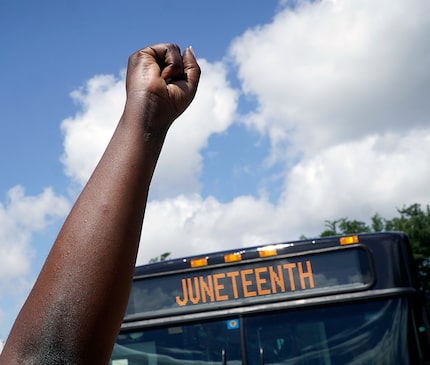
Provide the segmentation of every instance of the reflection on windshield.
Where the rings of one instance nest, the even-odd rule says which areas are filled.
[[[204,365],[226,364],[231,365],[239,365],[243,363],[242,356],[246,356],[248,365],[276,364],[299,365],[376,365],[409,364],[407,345],[407,315],[406,300],[393,300],[315,308],[268,314],[261,313],[251,317],[245,317],[242,322],[236,318],[150,330],[143,330],[120,334],[114,349],[111,365],[171,365],[175,364]],[[245,355],[241,351],[241,338],[245,338]]]
[[[209,365],[221,364],[228,355],[228,364],[237,365],[242,365],[239,329],[239,321],[230,319],[220,321],[165,328],[147,331],[138,331],[120,335],[115,346],[112,358],[111,365],[171,365],[176,364]]]
[[[409,364],[407,348],[407,318],[406,301],[402,300],[389,301],[340,306],[285,313],[278,315],[250,318],[246,324],[247,352],[250,365],[260,365],[263,359],[264,364],[313,365],[376,365]]]

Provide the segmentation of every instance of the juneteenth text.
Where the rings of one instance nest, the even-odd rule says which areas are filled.
[[[182,296],[176,296],[176,303],[180,306],[184,306],[223,301],[281,293],[292,291],[310,289],[314,288],[314,279],[310,259],[303,262],[292,262],[275,265],[262,266],[251,268],[245,268],[240,270],[220,272],[205,275],[181,278]]]

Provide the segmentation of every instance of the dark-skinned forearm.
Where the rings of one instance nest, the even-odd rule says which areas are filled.
[[[42,270],[33,290],[22,310],[8,340],[26,347],[25,358],[17,359],[17,364],[51,364],[54,356],[60,356],[75,364],[89,363],[93,364],[106,363],[125,310],[131,283],[148,191],[153,172],[167,131],[152,129],[152,116],[142,112],[141,108],[128,103],[123,116],[101,160],[66,220]],[[23,355],[23,350],[12,348],[4,349]],[[39,319],[34,326],[34,313],[38,314]],[[101,353],[105,354],[101,363]],[[61,334],[67,330],[67,336]],[[21,340],[14,340],[17,335]]]
[[[191,48],[187,48],[181,56],[179,46],[171,44],[157,44],[137,51],[129,57],[126,80],[127,100],[124,114],[101,160],[68,216],[52,248],[37,280],[13,327],[0,357],[0,365],[88,364],[103,365],[107,363],[127,304],[150,182],[168,129],[173,121],[188,107],[195,95],[200,75],[200,69]]]

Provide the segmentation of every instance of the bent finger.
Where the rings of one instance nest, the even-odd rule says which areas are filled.
[[[195,93],[198,85],[201,73],[201,70],[198,64],[194,53],[191,47],[187,47],[184,51],[182,58],[183,62],[183,72],[185,77],[185,81],[187,82],[189,88]]]
[[[172,80],[176,80],[183,79],[184,75],[184,69],[182,59],[180,52],[180,48],[174,44],[161,44],[159,45],[151,46],[151,48],[155,53],[157,62],[160,68],[161,73],[161,77],[165,79],[167,83]]]

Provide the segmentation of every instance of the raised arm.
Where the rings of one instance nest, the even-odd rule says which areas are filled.
[[[36,282],[17,318],[0,357],[0,365],[107,364],[127,305],[150,182],[167,132],[171,124],[190,104],[196,92],[200,71],[192,50],[188,47],[181,56],[178,46],[167,44],[160,44],[145,48],[133,54],[129,59],[126,84],[127,98],[123,114],[104,154],[67,218],[51,250]]]

